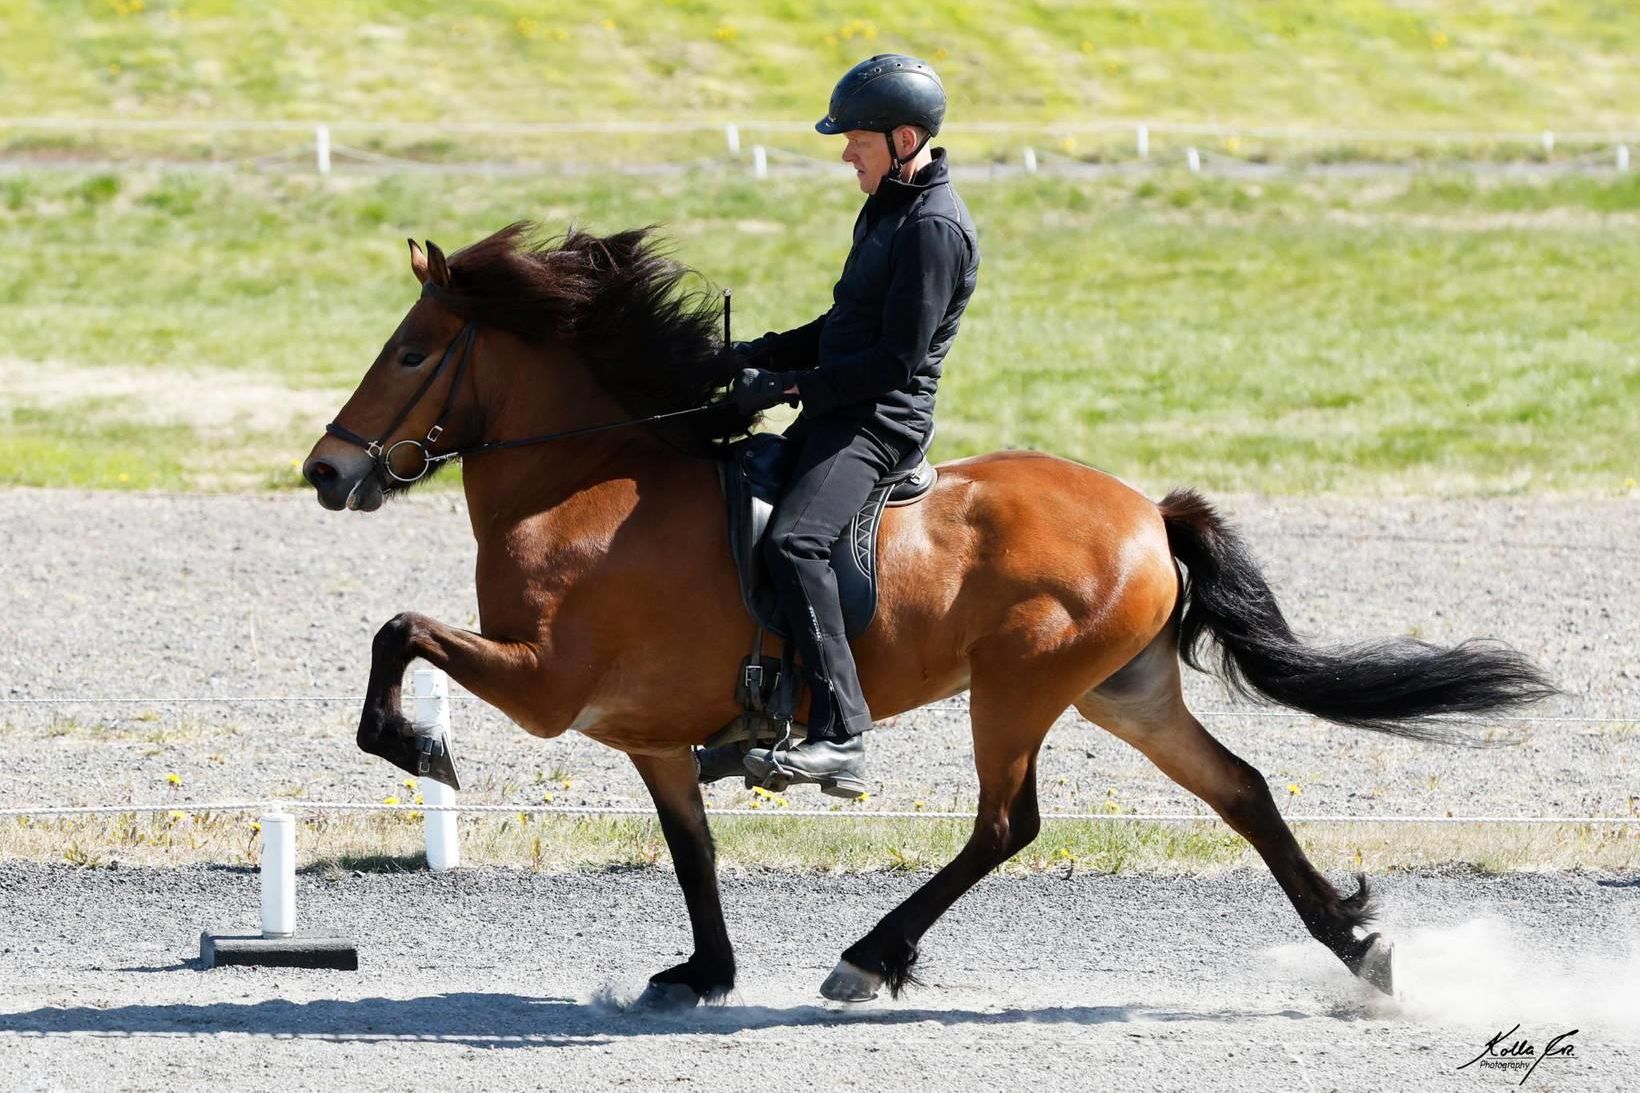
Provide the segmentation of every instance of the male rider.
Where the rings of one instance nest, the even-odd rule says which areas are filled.
[[[755,412],[785,401],[801,401],[804,410],[786,433],[796,452],[789,485],[771,517],[763,555],[810,683],[811,703],[806,739],[795,745],[749,751],[745,766],[759,778],[779,769],[792,782],[819,782],[827,793],[854,798],[865,791],[863,733],[873,725],[845,632],[830,555],[833,544],[881,477],[916,450],[927,450],[940,368],[976,283],[979,254],[974,224],[950,182],[944,148],[927,147],[943,121],[947,97],[932,68],[911,56],[883,54],[857,64],[836,85],[818,132],[847,138],[841,158],[854,168],[859,188],[868,196],[854,226],[853,243],[826,313],[804,326],[735,346],[745,365],[731,389],[742,411]]]

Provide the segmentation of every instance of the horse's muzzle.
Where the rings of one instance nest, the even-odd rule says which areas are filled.
[[[385,495],[372,462],[367,459],[310,456],[303,467],[303,478],[315,488],[319,503],[332,512],[345,510],[368,512],[381,508]]]

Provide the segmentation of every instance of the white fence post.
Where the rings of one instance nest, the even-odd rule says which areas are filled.
[[[261,930],[264,938],[288,938],[296,933],[295,900],[295,816],[281,812],[273,812],[261,817],[262,833],[262,847],[260,867],[261,895]]]
[[[331,172],[331,147],[330,132],[327,125],[320,124],[315,127],[315,143],[316,167],[319,174],[326,175]]]
[[[1546,154],[1553,153],[1555,146],[1555,136],[1553,131],[1545,129],[1541,136],[1542,148]]]
[[[768,173],[767,154],[765,147],[761,145],[753,145],[753,176],[758,179],[765,179]]]
[[[1034,149],[1030,147],[1026,147],[1023,151],[1023,168],[1028,173],[1035,173],[1038,168],[1037,157]]]
[[[450,737],[450,723],[448,697],[448,676],[435,668],[421,667],[413,672],[413,687],[415,703],[415,720],[418,725],[431,726],[448,744]],[[430,871],[442,872],[457,868],[460,863],[456,812],[428,811],[423,813],[427,862]],[[430,778],[419,779],[419,789],[425,806],[452,807],[455,802],[455,790]]]
[[[1630,150],[1627,144],[1619,144],[1616,150],[1616,167],[1619,172],[1625,172],[1629,170],[1630,162]]]
[[[1189,146],[1186,151],[1187,165],[1189,170],[1193,173],[1201,173],[1201,162],[1199,152],[1194,146]]]
[[[1138,124],[1135,131],[1137,156],[1141,159],[1147,159],[1149,154],[1149,131],[1147,125]]]
[[[725,126],[725,136],[728,152],[731,156],[740,154],[740,137],[738,126],[732,123]]]

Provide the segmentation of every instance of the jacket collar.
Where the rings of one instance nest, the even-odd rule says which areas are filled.
[[[932,161],[919,171],[910,182],[887,177],[880,183],[876,192],[867,198],[866,207],[868,214],[873,216],[881,211],[902,206],[921,194],[949,182],[949,168],[945,148],[933,148]]]

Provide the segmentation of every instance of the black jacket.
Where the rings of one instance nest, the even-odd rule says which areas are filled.
[[[866,201],[855,224],[853,245],[833,291],[833,306],[816,320],[790,331],[766,334],[748,347],[753,354],[767,354],[759,365],[780,370],[802,370],[797,382],[805,417],[846,416],[862,426],[878,426],[893,436],[882,437],[924,446],[931,430],[936,385],[961,316],[976,286],[979,250],[973,221],[951,184],[944,149],[934,149],[933,160],[909,183],[887,178]]]

